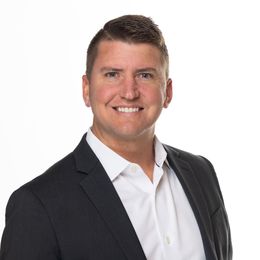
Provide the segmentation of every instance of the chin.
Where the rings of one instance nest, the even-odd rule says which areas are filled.
[[[152,134],[153,136],[154,130],[155,129],[122,129],[122,131],[117,131],[115,134],[115,136],[118,136],[118,138],[126,140],[133,140],[147,136]]]

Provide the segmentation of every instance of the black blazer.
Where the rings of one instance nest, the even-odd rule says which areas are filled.
[[[127,260],[146,260],[145,256],[134,229],[113,185],[98,159],[87,143],[84,135],[81,141],[74,151],[50,168],[43,174],[20,188],[11,195],[6,211],[6,224],[1,243],[0,260]],[[216,175],[212,166],[206,159],[170,147],[164,146],[168,154],[167,159],[181,182],[195,215],[201,233],[207,260],[232,260],[232,250],[229,226],[223,200]]]

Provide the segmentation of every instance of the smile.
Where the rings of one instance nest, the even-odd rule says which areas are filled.
[[[136,107],[128,108],[130,107],[115,107],[115,108],[118,112],[129,113],[139,112],[142,108]]]

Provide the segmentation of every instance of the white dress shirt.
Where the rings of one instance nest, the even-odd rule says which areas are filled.
[[[167,154],[163,146],[156,137],[154,142],[155,158],[153,177],[153,183],[147,176],[138,164],[132,163],[123,158],[105,145],[89,129],[86,139],[88,143],[102,164],[113,184],[121,200],[130,219],[141,244],[147,260],[206,260],[201,235],[195,218],[193,212],[182,187],[177,177],[174,172],[170,167],[166,159]]]

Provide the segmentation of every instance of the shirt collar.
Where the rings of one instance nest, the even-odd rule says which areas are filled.
[[[167,154],[162,144],[155,135],[154,142],[155,158],[155,162],[157,166],[162,167],[164,163],[164,162],[168,162],[166,160]]]
[[[93,132],[89,129],[87,134],[86,139],[89,145],[96,155],[107,173],[111,181],[115,181],[113,180],[122,173],[131,163],[132,162],[130,162],[119,155],[104,144],[95,136]],[[168,165],[167,159],[166,161],[167,154],[162,144],[155,135],[154,143],[155,153],[155,163],[158,167],[162,167],[165,162]]]
[[[95,136],[93,132],[89,129],[87,134],[86,139],[89,145],[94,152],[95,154],[98,158],[108,175],[111,180],[112,181],[131,163],[116,153],[104,144]]]

